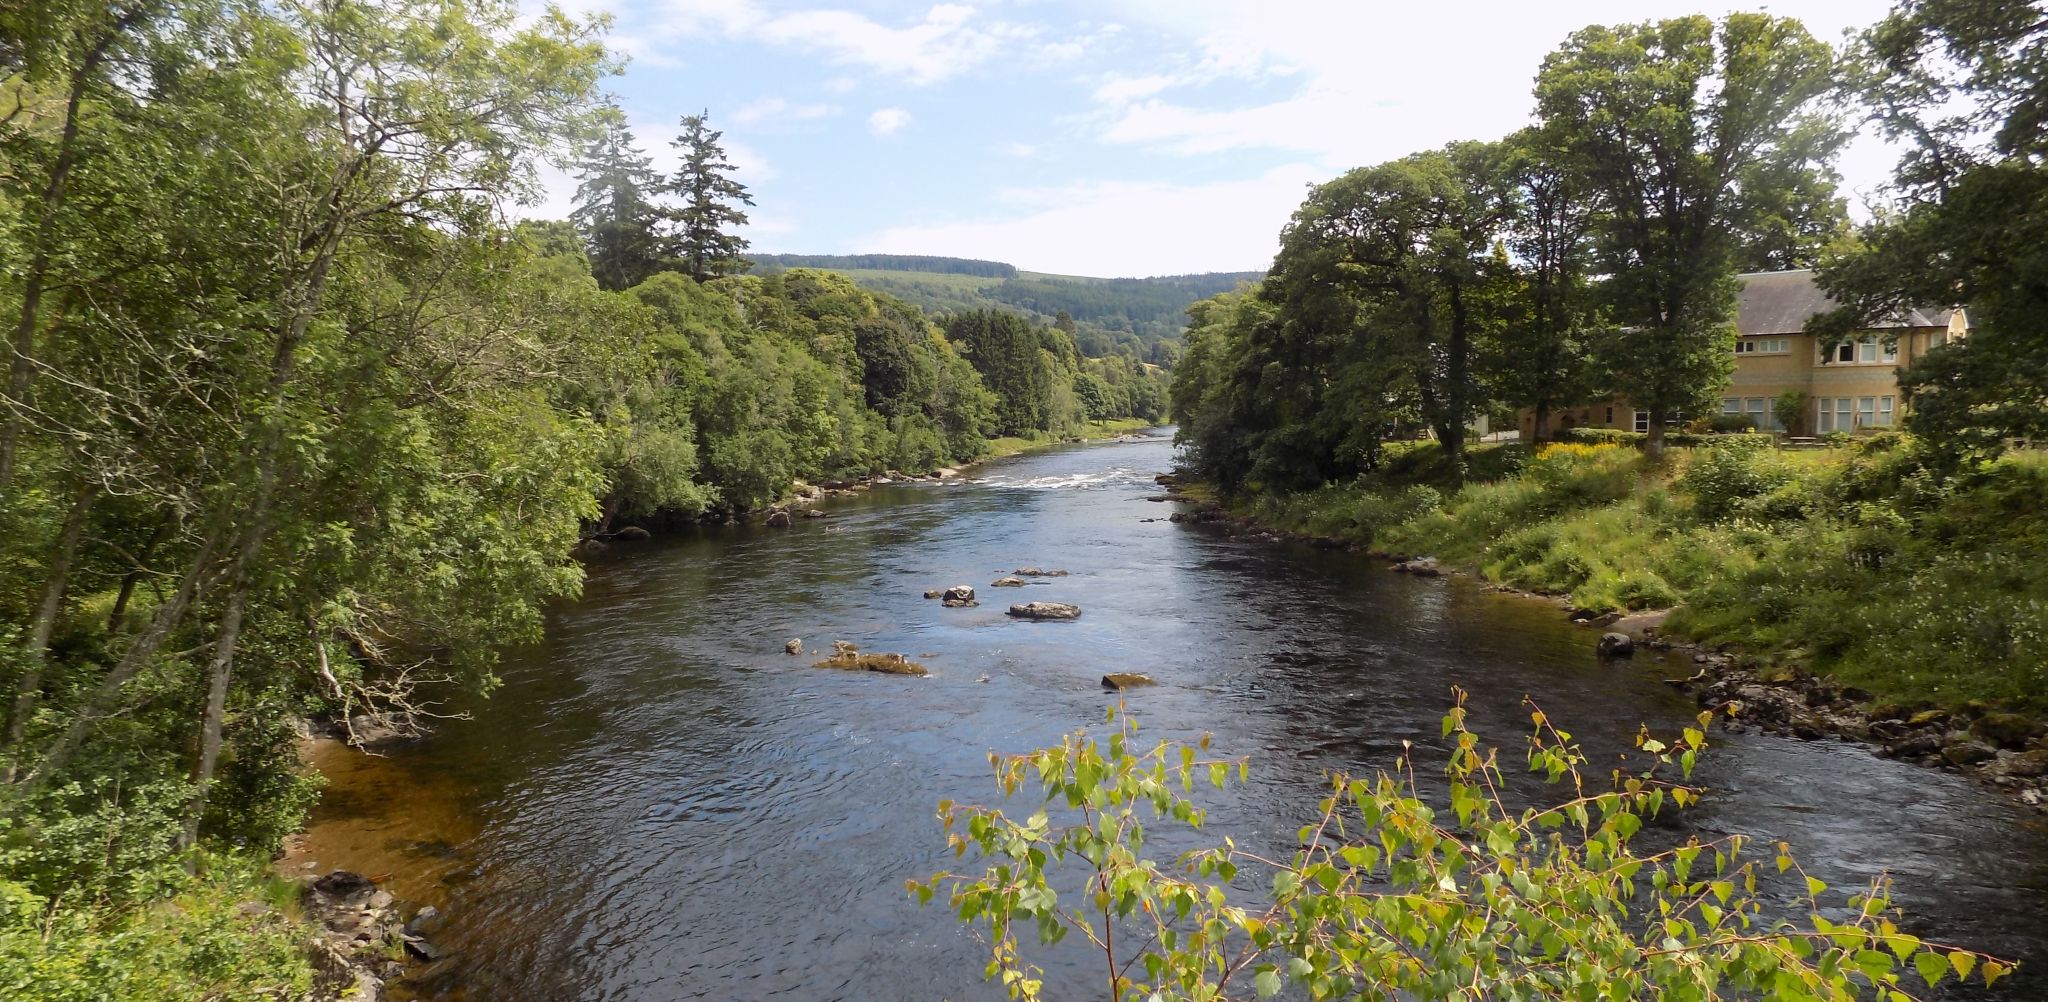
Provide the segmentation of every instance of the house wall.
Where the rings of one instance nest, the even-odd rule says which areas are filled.
[[[1859,430],[1903,421],[1905,404],[1896,376],[1927,351],[1955,335],[1947,328],[1927,327],[1891,332],[1897,335],[1897,360],[1884,359],[1881,333],[1871,333],[1881,341],[1877,361],[1823,361],[1821,347],[1811,334],[1753,335],[1739,339],[1748,342],[1785,342],[1783,352],[1750,351],[1737,353],[1735,369],[1715,411],[1761,415],[1761,426],[1807,436],[1835,430]],[[1617,396],[1595,404],[1558,410],[1550,414],[1549,429],[1552,434],[1565,428],[1598,427],[1634,430],[1636,413],[1628,399]],[[1778,395],[1795,390],[1808,398],[1798,422],[1788,429],[1777,426],[1774,403]],[[1534,437],[1534,411],[1523,410],[1518,422],[1524,441]]]

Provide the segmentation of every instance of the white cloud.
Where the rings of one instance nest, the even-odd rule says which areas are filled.
[[[772,14],[757,0],[667,0],[660,31],[666,35],[711,34],[739,37],[819,53],[833,63],[861,68],[919,84],[931,84],[958,75],[1037,37],[1041,32],[1035,27],[997,20],[980,20],[974,7],[956,3],[939,3],[929,8],[920,19],[900,24],[886,24],[854,11],[834,9],[805,9]]]
[[[1305,196],[1307,184],[1327,179],[1329,173],[1311,164],[1294,164],[1248,179],[1196,184],[1137,182],[1086,182],[1050,188],[1014,189],[999,194],[1018,211],[1005,215],[891,227],[856,243],[860,250],[964,256],[1005,261],[1023,268],[1107,277],[1264,269],[1277,249],[1279,229]]]
[[[731,114],[732,120],[738,124],[753,124],[759,122],[786,122],[810,120],[826,117],[837,113],[838,109],[832,105],[819,103],[796,104],[782,97],[765,97],[745,104]]]
[[[910,124],[912,117],[908,111],[901,108],[891,107],[877,110],[870,115],[868,121],[869,131],[876,136],[888,136],[894,134]]]
[[[997,152],[1005,156],[1020,159],[1028,159],[1037,156],[1039,152],[1037,147],[1028,143],[1012,141],[998,144],[995,148]]]
[[[1096,90],[1098,132],[1103,140],[1198,156],[1236,149],[1274,149],[1310,155],[1331,168],[1363,165],[1460,139],[1495,139],[1523,125],[1530,117],[1532,80],[1545,54],[1586,24],[1630,22],[1699,12],[1698,0],[1586,0],[1557,4],[1484,2],[1461,6],[1455,16],[1439,5],[1332,4],[1315,0],[1114,0],[1120,14],[1188,39],[1188,53],[1148,75],[1112,77]],[[1886,11],[1887,0],[1776,0],[1772,13],[1801,18],[1818,38],[1835,42],[1844,28],[1873,22]],[[1215,98],[1229,81],[1259,85],[1267,99],[1248,101]],[[1451,19],[1483,28],[1444,35]]]

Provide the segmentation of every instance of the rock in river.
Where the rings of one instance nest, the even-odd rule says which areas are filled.
[[[1008,615],[1013,617],[1037,620],[1069,620],[1078,618],[1082,610],[1077,606],[1063,603],[1047,602],[1032,602],[1009,606]]]
[[[1634,650],[1634,641],[1628,634],[1617,632],[1609,632],[1602,635],[1597,645],[1597,653],[1604,658],[1621,658],[1632,657]]]
[[[1157,685],[1156,681],[1149,676],[1139,673],[1118,672],[1104,675],[1101,680],[1102,688],[1119,691],[1132,688]]]
[[[978,605],[974,589],[970,586],[964,585],[956,585],[946,589],[941,596],[943,605],[949,608],[973,607]]]
[[[1033,566],[1019,569],[1012,573],[1022,577],[1060,577],[1067,576],[1069,572],[1061,569],[1045,569]]]
[[[785,647],[786,653],[793,656],[803,654],[803,641],[799,638],[792,638],[786,642]]]
[[[785,528],[790,526],[791,520],[789,513],[785,510],[778,509],[770,512],[765,523],[768,527]]]
[[[848,645],[832,657],[816,662],[816,667],[904,675],[924,676],[930,674],[924,665],[907,660],[903,655],[894,653],[862,655]]]
[[[1437,560],[1432,557],[1419,557],[1395,564],[1392,570],[1421,577],[1436,577],[1441,576],[1442,570]]]
[[[1021,587],[1025,586],[1026,582],[1017,577],[1003,577],[992,582],[991,587]]]

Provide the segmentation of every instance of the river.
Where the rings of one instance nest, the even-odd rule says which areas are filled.
[[[992,800],[987,752],[1028,750],[1100,721],[1115,698],[1097,684],[1106,670],[1144,671],[1161,683],[1127,697],[1146,733],[1179,738],[1210,731],[1220,753],[1251,756],[1250,783],[1210,800],[1210,832],[1257,844],[1289,845],[1329,770],[1367,771],[1388,764],[1406,738],[1433,745],[1454,683],[1472,692],[1472,726],[1512,750],[1523,735],[1525,694],[1596,746],[1602,770],[1640,725],[1672,731],[1695,710],[1659,679],[1682,671],[1653,657],[1603,664],[1592,652],[1597,633],[1565,623],[1555,605],[1492,593],[1464,579],[1415,580],[1357,556],[1233,539],[1208,526],[1171,524],[1151,476],[1172,466],[1171,444],[1153,440],[1068,447],[988,464],[959,482],[886,485],[786,529],[716,527],[619,551],[593,565],[581,600],[551,610],[545,643],[505,653],[502,688],[424,741],[377,759],[330,747],[317,760],[333,780],[307,831],[304,859],[376,874],[401,898],[437,905],[448,917],[435,939],[450,955],[417,977],[419,997],[646,1002],[686,999],[995,999],[1001,991],[980,981],[985,948],[941,907],[916,908],[901,885],[950,861],[932,811],[940,798]],[[1910,928],[2048,968],[2048,830],[2035,815],[1948,774],[1884,760],[1850,744],[1731,734],[1705,758],[1696,778],[1714,790],[1707,804],[1668,824],[1789,842],[1814,875],[1844,888],[1891,871]],[[928,663],[929,679],[822,670],[782,651],[791,636],[815,651],[841,639]],[[1049,998],[1099,998],[1098,959],[1062,952],[1047,957]],[[1004,616],[1009,601],[1072,601],[1086,610],[1076,623],[1029,623]],[[989,589],[993,579],[1030,564],[1072,572],[1022,589]],[[981,608],[944,609],[921,593],[960,582],[980,590]],[[1999,998],[2048,998],[2048,971],[2022,971]]]

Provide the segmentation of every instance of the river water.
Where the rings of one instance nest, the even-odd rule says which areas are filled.
[[[1002,993],[981,981],[986,948],[941,907],[916,908],[902,883],[949,864],[933,809],[940,798],[993,800],[987,752],[1028,750],[1100,721],[1115,698],[1097,684],[1105,670],[1144,671],[1161,683],[1127,698],[1148,736],[1213,735],[1219,753],[1251,756],[1251,781],[1209,801],[1211,832],[1285,852],[1330,770],[1367,771],[1389,764],[1405,739],[1433,747],[1453,684],[1470,690],[1472,726],[1514,752],[1526,722],[1525,695],[1583,737],[1605,770],[1642,723],[1668,732],[1691,720],[1691,702],[1659,681],[1690,666],[1597,660],[1594,632],[1565,623],[1555,605],[1491,593],[1467,581],[1410,579],[1362,557],[1233,539],[1213,527],[1171,524],[1151,478],[1174,461],[1166,438],[1140,442],[1075,446],[989,464],[962,481],[883,486],[790,528],[718,527],[617,552],[592,567],[582,600],[552,609],[545,643],[506,652],[502,688],[424,741],[379,759],[329,747],[317,759],[333,781],[311,824],[302,859],[378,874],[399,897],[440,907],[448,922],[434,937],[450,954],[415,979],[419,997],[630,1002],[685,999],[995,999]],[[1842,888],[1891,872],[1910,928],[2048,968],[2048,828],[2034,815],[1947,774],[1879,759],[1849,744],[1733,734],[1703,760],[1697,779],[1715,790],[1707,804],[1666,825],[1789,842],[1812,873]],[[839,640],[911,656],[933,668],[927,679],[821,670],[782,651],[792,636],[814,651]],[[1064,950],[1044,956],[1051,998],[1100,998],[1099,958]],[[1003,615],[1010,601],[1072,601],[1086,610],[1076,623],[1029,623]],[[981,608],[945,610],[921,593],[960,582],[978,587]],[[1072,572],[1022,589],[989,589],[992,579],[1033,564]],[[2048,972],[2022,972],[2000,998],[2048,998]]]

